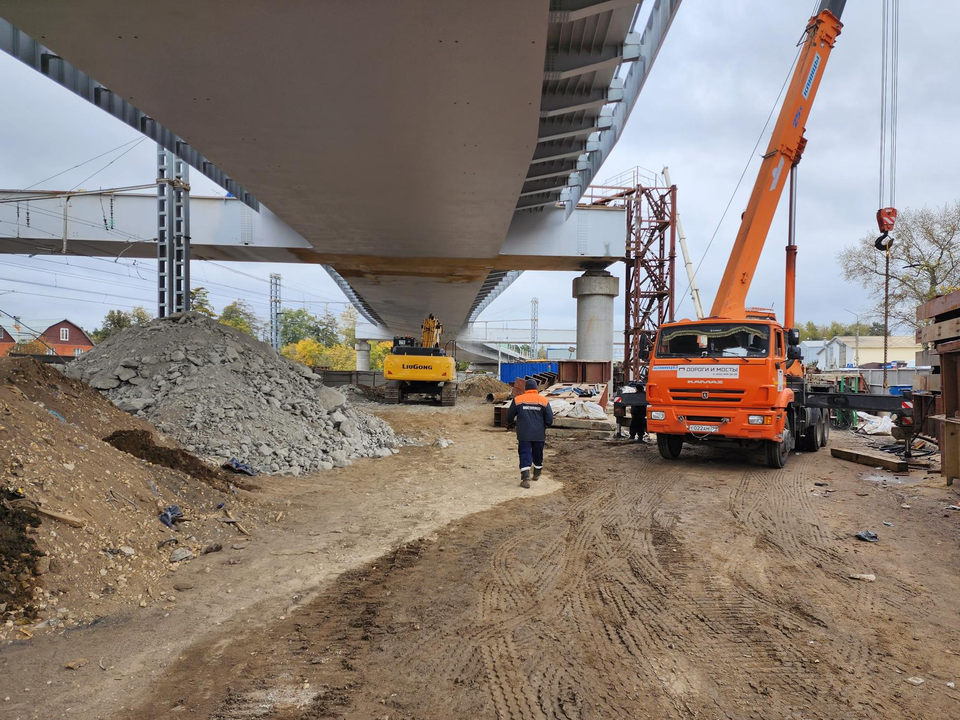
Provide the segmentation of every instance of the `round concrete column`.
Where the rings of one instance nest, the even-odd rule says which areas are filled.
[[[614,299],[618,294],[619,280],[606,271],[600,270],[589,270],[580,277],[573,279],[573,297],[577,299],[577,360],[613,361],[613,333]]]
[[[356,371],[370,371],[370,357],[371,347],[369,342],[364,340],[358,340],[355,345],[356,355]]]

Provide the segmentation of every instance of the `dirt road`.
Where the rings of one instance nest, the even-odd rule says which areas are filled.
[[[784,472],[769,471],[760,461],[704,450],[669,465],[651,447],[613,446],[597,441],[560,442],[548,464],[564,489],[548,496],[515,500],[455,522],[431,539],[416,541],[343,576],[305,606],[283,619],[236,627],[186,651],[126,718],[300,719],[325,718],[447,719],[452,718],[798,718],[960,718],[960,693],[946,683],[960,679],[960,626],[957,622],[956,589],[960,573],[960,518],[941,509],[958,494],[943,488],[866,481],[860,468],[831,459],[827,453],[793,456]],[[878,531],[880,543],[861,543],[851,536],[860,528]],[[875,582],[850,579],[850,575],[875,574]]]

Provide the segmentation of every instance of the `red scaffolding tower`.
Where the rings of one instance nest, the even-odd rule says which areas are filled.
[[[640,168],[635,168],[601,185],[589,188],[582,201],[583,205],[591,207],[624,207],[626,216],[625,263],[624,324],[624,351],[623,370],[625,382],[639,379],[643,362],[643,347],[651,348],[659,325],[674,320],[676,233],[676,185],[667,187],[661,176],[646,173]]]

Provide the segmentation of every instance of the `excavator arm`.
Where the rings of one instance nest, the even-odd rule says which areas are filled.
[[[711,312],[712,317],[741,318],[745,317],[745,300],[791,167],[799,162],[805,143],[804,132],[806,123],[829,57],[842,27],[840,19],[846,0],[822,0],[817,13],[812,17],[806,29],[799,58],[746,209]]]

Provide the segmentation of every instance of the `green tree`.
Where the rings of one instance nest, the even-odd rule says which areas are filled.
[[[939,295],[955,290],[960,283],[960,200],[939,208],[908,209],[901,212],[892,235],[894,241],[890,247],[890,309],[891,327],[919,327],[915,312],[917,306]],[[873,244],[877,233],[873,232],[840,252],[838,256],[846,279],[860,283],[874,302],[873,317],[883,317],[885,277],[885,253],[877,250]]]
[[[249,304],[239,299],[224,307],[220,315],[219,322],[251,335],[255,336],[259,330],[261,325]]]
[[[357,312],[351,305],[347,305],[340,315],[339,322],[340,333],[344,343],[354,348],[356,344],[356,327],[359,320],[359,316]]]
[[[216,318],[216,312],[209,299],[208,291],[201,286],[190,289],[190,308],[194,311],[214,319]]]
[[[103,320],[101,327],[94,330],[91,334],[91,339],[96,343],[102,342],[115,333],[132,326],[142,326],[150,322],[154,318],[143,306],[136,306],[132,311],[114,310],[108,311]]]
[[[280,330],[282,346],[293,344],[307,338],[317,339],[321,333],[320,320],[304,308],[292,309],[285,308],[280,311]]]

